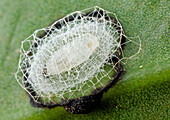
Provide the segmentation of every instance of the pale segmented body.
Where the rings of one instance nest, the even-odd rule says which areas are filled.
[[[91,34],[86,34],[76,37],[74,37],[74,40],[72,42],[68,43],[60,48],[60,49],[54,52],[50,59],[46,62],[47,72],[50,75],[60,74],[60,73],[71,70],[71,68],[73,68],[87,60],[93,53],[99,45],[99,42],[97,37]]]

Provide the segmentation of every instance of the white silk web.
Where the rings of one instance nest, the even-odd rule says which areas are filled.
[[[105,86],[112,76],[114,72],[115,64],[109,61],[109,58],[116,57],[115,53],[121,48],[121,40],[122,36],[126,37],[124,34],[122,27],[114,13],[109,12],[101,8],[96,6],[96,7],[72,13],[61,19],[57,21],[47,28],[44,28],[37,30],[30,36],[22,42],[21,49],[21,53],[16,78],[19,83],[32,97],[37,103],[40,98],[44,103],[52,102],[54,103],[61,102],[62,97],[63,98],[71,99],[88,95],[94,90],[99,87]],[[131,40],[127,39],[126,43],[131,42],[135,44],[140,46],[141,45]],[[45,36],[41,37],[38,35],[42,32],[46,32]],[[122,59],[125,58],[122,52]]]

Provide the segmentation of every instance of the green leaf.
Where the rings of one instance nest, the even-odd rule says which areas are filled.
[[[170,77],[169,42],[170,42],[168,33],[169,27],[168,23],[169,1],[165,0],[128,0],[124,1],[118,0],[85,0],[81,1],[77,0],[35,0],[37,1],[29,0],[1,0],[0,5],[0,73],[0,120],[10,119],[8,120],[19,119],[33,120],[52,119],[130,119],[128,120],[137,119],[169,119],[168,110],[170,107],[169,103],[170,83],[169,81]],[[142,51],[133,59],[129,60],[125,66],[127,72],[124,78],[115,87],[110,89],[107,94],[105,93],[101,104],[89,114],[80,115],[67,113],[64,109],[60,107],[50,110],[34,108],[30,106],[28,97],[22,88],[18,84],[13,74],[17,71],[17,66],[19,58],[19,49],[22,41],[30,35],[37,29],[48,26],[52,22],[74,11],[85,9],[97,5],[116,14],[124,29],[126,35],[132,37],[139,36],[142,43]],[[125,45],[126,53],[127,54],[134,52],[134,47]]]

